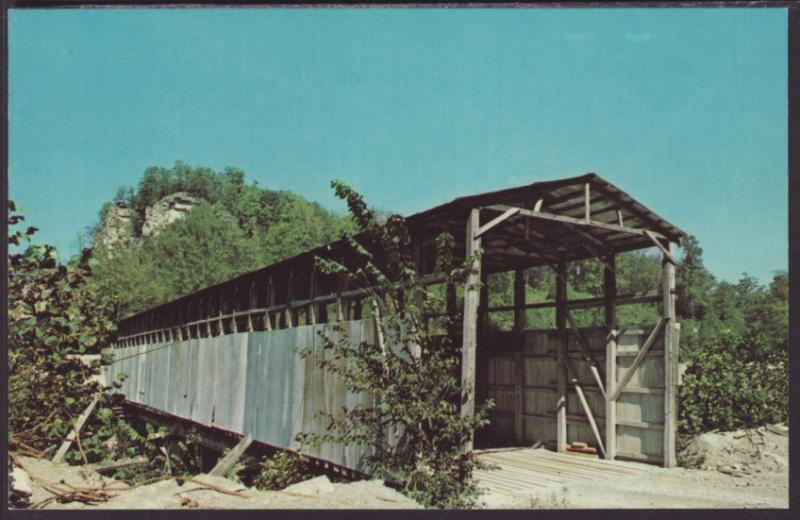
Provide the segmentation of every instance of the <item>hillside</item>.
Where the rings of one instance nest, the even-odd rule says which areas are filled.
[[[123,317],[339,238],[343,232],[354,229],[350,218],[338,215],[292,192],[270,190],[246,183],[244,171],[230,167],[221,172],[177,162],[172,168],[151,167],[144,172],[136,187],[121,187],[112,201],[105,203],[100,210],[99,221],[93,232],[93,283],[119,301],[118,317]]]

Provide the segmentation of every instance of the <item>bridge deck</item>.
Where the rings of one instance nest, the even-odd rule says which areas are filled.
[[[537,449],[527,448],[512,448],[495,450],[477,450],[478,460],[493,465],[493,469],[475,471],[474,477],[480,488],[501,493],[516,494],[539,491],[543,489],[556,489],[581,482],[601,480],[618,477],[627,477],[650,472],[652,468],[640,463],[594,459],[576,455],[557,453],[541,448]]]

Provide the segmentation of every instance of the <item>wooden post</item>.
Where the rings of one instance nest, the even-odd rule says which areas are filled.
[[[514,274],[514,318],[515,352],[514,350],[516,368],[515,366],[514,392],[515,396],[515,438],[517,442],[523,442],[524,438],[524,426],[523,422],[524,404],[524,395],[523,382],[525,371],[523,355],[525,336],[524,337],[525,321],[525,271],[522,269],[515,269]]]
[[[476,383],[476,399],[485,400],[488,396],[489,364],[489,360],[491,352],[488,348],[491,344],[484,341],[476,354],[477,371],[478,371]],[[488,307],[488,284],[487,273],[482,270],[480,278],[481,286],[479,297],[477,334],[478,338],[483,338],[488,328],[488,313],[486,310]]]
[[[479,283],[481,276],[481,260],[476,260],[472,262],[470,271],[465,283],[463,315],[462,350],[462,371],[461,382],[463,398],[462,397],[461,416],[470,417],[474,416],[475,400],[475,377],[477,342],[477,326],[479,307],[479,291],[472,287]],[[480,210],[474,207],[470,212],[466,226],[466,258],[478,252],[481,246],[481,240],[473,237],[480,226]],[[465,452],[470,452],[473,447],[474,432],[464,446]]]
[[[254,330],[252,315],[251,311],[255,306],[256,295],[255,294],[255,283],[251,282],[249,286],[248,293],[248,302],[247,309],[248,313],[247,316],[247,331],[250,332]]]
[[[294,326],[293,315],[291,304],[293,297],[293,289],[292,285],[293,277],[293,271],[290,270],[287,282],[287,306],[285,310],[285,323],[287,328],[290,328]]]
[[[590,183],[585,183],[585,190],[584,197],[585,195],[584,210],[584,219],[587,224],[591,221],[591,210],[590,187]]]
[[[665,327],[664,348],[665,352],[664,363],[665,372],[664,419],[664,444],[663,463],[665,467],[673,467],[677,466],[676,453],[677,413],[679,326],[676,322],[674,293],[675,287],[675,265],[670,259],[670,242],[663,245],[665,250],[662,255],[662,296],[663,316],[666,320]]]
[[[556,281],[556,325],[559,336],[557,390],[557,416],[556,420],[557,440],[557,452],[565,451],[567,443],[567,423],[566,419],[567,409],[567,376],[566,372],[567,350],[566,309],[566,298],[567,294],[566,279],[567,273],[566,262],[558,262]]]
[[[218,291],[218,335],[224,335],[224,323],[222,318],[224,306],[224,291],[221,287]]]
[[[272,277],[270,276],[267,282],[267,290],[266,307],[269,308],[275,306],[275,292]],[[269,331],[272,330],[272,320],[270,312],[266,311],[264,316],[265,324],[265,330]],[[277,329],[277,322],[276,327]]]
[[[340,322],[348,319],[348,313],[347,311],[349,306],[348,302],[341,297],[341,293],[347,289],[347,282],[344,278],[339,278],[337,282],[338,286],[338,292],[336,300],[336,320]]]
[[[616,364],[617,340],[616,307],[615,303],[616,297],[616,275],[615,254],[609,254],[606,259],[604,271],[605,322],[607,332],[606,355],[606,376],[605,427],[605,445],[607,458],[613,460],[616,456],[616,400],[610,399],[616,388]]]
[[[238,326],[236,312],[238,303],[239,293],[239,288],[238,284],[234,284],[231,297],[231,333],[238,333]]]
[[[309,288],[310,298],[311,302],[308,307],[308,315],[307,324],[316,325],[318,319],[317,304],[313,301],[316,295],[316,291],[317,275],[315,266],[313,266],[310,278],[310,290]]]

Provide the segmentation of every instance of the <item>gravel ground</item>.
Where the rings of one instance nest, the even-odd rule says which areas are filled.
[[[160,481],[129,489],[125,484],[75,466],[27,457],[18,457],[28,471],[35,478],[30,503],[35,504],[54,496],[35,480],[43,479],[60,487],[107,487],[114,496],[106,502],[90,505],[79,502],[51,502],[45,509],[171,509],[192,508],[215,509],[418,509],[422,507],[414,501],[385,486],[382,481],[375,480],[344,483],[332,483],[324,476],[299,483],[279,491],[260,491],[225,478],[199,474],[193,478],[201,482],[244,495],[236,496],[203,488],[192,482],[179,483],[173,479]]]
[[[482,509],[683,508],[788,508],[788,431],[781,425],[747,431],[706,433],[694,439],[681,454],[681,459],[696,467],[667,469],[651,466],[645,474],[584,482],[568,487],[544,489],[522,494],[484,493],[476,506]],[[18,457],[34,480],[30,503],[35,504],[54,496],[36,481],[44,480],[62,487],[108,487],[115,495],[106,502],[91,506],[80,502],[49,503],[46,509],[171,509],[192,508],[215,509],[419,509],[420,505],[376,480],[333,484],[324,476],[299,483],[280,491],[258,491],[226,478],[197,475],[195,479],[244,496],[235,496],[203,488],[192,482],[179,483],[174,480],[165,480],[130,489],[125,484],[81,468],[28,457]]]

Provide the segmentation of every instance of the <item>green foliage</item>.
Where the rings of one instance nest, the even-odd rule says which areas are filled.
[[[265,457],[261,464],[260,472],[254,481],[253,486],[263,490],[281,490],[293,484],[306,480],[315,476],[319,473],[313,464],[302,454],[286,450],[280,450],[271,457]]]
[[[234,221],[224,215],[220,208],[206,203],[200,203],[183,219],[163,229],[158,235],[143,242],[136,242],[126,245],[117,244],[111,249],[98,247],[93,256],[97,262],[95,283],[121,302],[121,311],[123,315],[134,313],[225,280],[247,271],[255,269],[262,264],[257,244],[247,238]]]
[[[58,263],[55,249],[50,246],[32,246],[23,253],[9,254],[8,291],[9,304],[8,359],[9,437],[37,449],[46,449],[61,441],[72,428],[73,421],[89,403],[100,387],[89,379],[97,373],[100,363],[87,364],[77,358],[77,354],[96,353],[110,344],[116,327],[108,317],[112,312],[112,302],[103,294],[93,289],[87,281],[91,271],[85,254],[76,265],[65,266]],[[87,424],[83,433],[86,456],[95,459],[100,456],[99,439],[89,439],[96,434],[100,437],[110,435],[107,422],[102,414],[95,414]],[[25,232],[17,231],[9,234],[9,243],[19,245],[37,230],[30,226]],[[9,221],[13,226],[24,220],[23,215],[15,214],[15,204],[9,202]],[[108,404],[110,398],[104,397],[98,409]]]
[[[761,286],[751,277],[744,274],[738,283],[719,282],[703,267],[702,250],[694,237],[689,237],[683,244],[684,254],[676,272],[679,295],[677,306],[678,316],[682,322],[681,337],[681,360],[688,365],[679,390],[679,428],[681,433],[688,436],[715,429],[729,430],[785,421],[788,413],[788,274],[784,271],[777,272],[768,287]]]
[[[436,272],[445,277],[445,291],[430,291],[421,284],[413,260],[410,236],[403,218],[393,214],[382,223],[374,210],[368,209],[362,197],[345,184],[335,181],[331,183],[338,196],[346,201],[361,234],[347,237],[351,261],[345,266],[331,259],[318,258],[317,265],[323,272],[336,273],[369,290],[368,300],[377,325],[377,341],[354,343],[344,333],[334,337],[322,334],[325,349],[331,354],[318,361],[320,367],[342,378],[349,391],[373,396],[373,402],[323,417],[329,425],[325,434],[302,434],[297,438],[307,447],[329,442],[370,447],[365,461],[369,473],[390,482],[423,505],[439,507],[462,507],[469,504],[476,491],[471,475],[478,464],[471,453],[463,453],[463,447],[474,431],[487,423],[486,406],[479,406],[474,418],[460,414],[462,392],[459,369],[461,346],[453,340],[460,321],[458,309],[451,305],[441,326],[450,333],[442,336],[424,328],[423,314],[443,305],[442,298],[455,293],[457,283],[464,280],[474,257],[457,266],[452,254],[454,238],[446,233],[437,238]]]
[[[752,360],[746,344],[738,343],[733,334],[723,332],[705,344],[704,348],[695,350],[689,361],[689,365],[679,388],[679,431],[687,435],[694,435],[714,429],[725,431],[755,427],[770,423],[787,421],[788,403],[788,356],[786,352],[767,352],[757,360]]]
[[[85,251],[78,262],[67,266],[59,264],[54,247],[46,246],[30,246],[24,253],[9,255],[9,387],[9,441],[12,448],[27,446],[41,451],[57,447],[72,430],[74,422],[97,394],[99,400],[64,459],[67,463],[82,464],[128,456],[147,455],[150,465],[120,470],[144,479],[168,471],[181,474],[197,472],[199,467],[197,445],[193,440],[173,440],[168,459],[154,438],[166,438],[150,426],[132,425],[112,413],[123,398],[118,394],[102,392],[100,385],[91,379],[98,374],[103,359],[87,363],[78,358],[77,354],[96,354],[110,345],[116,328],[111,318],[115,311],[111,298],[91,282],[93,262]],[[36,231],[29,227],[25,232],[10,233],[9,243],[19,245]],[[25,219],[16,212],[15,203],[9,202],[9,222],[15,226]]]
[[[112,452],[112,458],[133,457],[144,456],[147,460],[147,464],[124,467],[117,469],[112,477],[133,485],[167,475],[186,476],[198,474],[202,472],[202,457],[200,439],[196,429],[191,429],[182,436],[172,435],[164,426],[156,428],[150,423],[138,421],[119,421],[117,425],[114,448]]]
[[[116,194],[115,201],[134,209],[134,241],[125,244],[117,243],[110,247],[96,246],[93,253],[95,264],[93,280],[98,289],[110,295],[119,302],[119,317],[124,317],[268,264],[290,257],[333,240],[353,227],[350,220],[331,213],[318,204],[309,202],[296,194],[269,190],[245,183],[245,173],[235,167],[219,172],[178,162],[172,168],[152,167],[145,171],[136,190],[124,187]],[[187,192],[201,201],[183,219],[168,226],[154,236],[142,237],[141,230],[146,208],[166,196],[177,192]],[[104,212],[114,205],[107,202]]]

